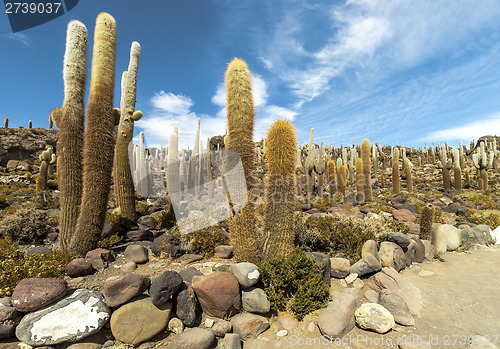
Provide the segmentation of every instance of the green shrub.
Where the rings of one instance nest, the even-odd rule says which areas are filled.
[[[21,243],[42,243],[49,233],[57,233],[58,229],[54,221],[48,217],[45,211],[29,208],[20,208],[15,214],[5,216],[0,222],[0,237],[6,237]]]
[[[312,258],[308,258],[305,252],[302,248],[297,248],[286,258],[282,257],[278,257],[266,260],[259,264],[259,269],[265,288],[265,292],[271,304],[271,309],[277,311],[291,311],[298,320],[300,321],[309,313],[326,306],[331,297],[329,288],[323,280],[322,271],[317,261]]]
[[[480,193],[472,195],[469,199],[472,202],[476,205],[481,206],[482,209],[500,209],[500,205],[491,197],[485,194],[478,194]]]
[[[392,219],[384,219],[383,224],[389,231],[394,232],[399,232],[405,234],[407,234],[409,230],[409,226],[403,222]]]
[[[65,266],[71,261],[72,256],[66,251],[55,251],[48,253],[38,254],[34,254],[27,256],[20,252],[16,244],[9,239],[0,238],[0,297],[10,296],[18,282],[25,278],[31,278],[35,277],[39,278],[58,277],[62,277]]]
[[[466,216],[467,221],[476,224],[485,224],[489,226],[493,230],[500,226],[500,210],[492,210],[478,211],[470,210]]]
[[[205,258],[214,256],[216,246],[224,245],[228,243],[226,237],[222,234],[220,230],[221,228],[217,226],[213,226],[183,235],[182,234],[181,239],[182,249],[188,252],[198,254],[202,254]]]

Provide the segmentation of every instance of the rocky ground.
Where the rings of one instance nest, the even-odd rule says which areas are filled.
[[[362,244],[361,254],[354,261],[352,253],[336,249],[324,249],[311,254],[321,265],[325,282],[329,283],[332,299],[328,307],[309,314],[298,323],[290,313],[269,312],[269,304],[255,265],[239,264],[231,257],[232,246],[219,246],[214,257],[205,257],[195,250],[192,242],[181,240],[173,228],[158,227],[158,218],[167,208],[145,200],[141,201],[141,218],[136,226],[121,226],[120,232],[112,235],[113,222],[108,220],[103,236],[107,238],[104,248],[92,251],[85,258],[73,260],[66,268],[64,279],[27,281],[19,284],[11,298],[0,299],[0,349],[30,348],[12,336],[14,326],[18,325],[18,335],[34,346],[41,345],[43,333],[67,338],[64,342],[44,347],[58,349],[138,348],[241,348],[293,348],[297,347],[390,348],[495,348],[500,346],[500,308],[496,299],[500,282],[496,276],[500,258],[500,245],[493,245],[500,237],[500,226],[493,230],[486,225],[500,223],[500,171],[490,170],[490,192],[477,191],[477,179],[472,175],[471,188],[443,193],[441,173],[436,164],[424,164],[413,168],[414,192],[408,193],[402,174],[402,194],[394,196],[389,182],[381,189],[381,176],[374,176],[374,201],[369,204],[358,204],[350,186],[346,202],[336,204],[323,200],[297,205],[296,221],[304,224],[304,229],[296,232],[298,241],[310,251],[322,234],[308,223],[308,218],[354,220],[367,229],[384,226],[391,233],[376,234]],[[38,144],[28,156],[21,154],[0,167],[0,236],[22,209],[28,207],[48,215],[53,221],[59,215],[57,184],[52,178],[45,193],[35,192],[32,173],[37,173],[36,156]],[[25,253],[45,253],[57,247],[57,232],[42,235],[43,243],[30,244],[25,241],[38,236],[31,234],[22,235],[21,250]],[[431,239],[427,240],[419,238],[422,207],[432,203],[437,211]],[[66,322],[84,326],[69,334],[49,332]],[[257,220],[261,227],[265,207],[263,200],[257,200]],[[228,225],[224,221],[215,228],[223,236],[228,236]],[[77,333],[95,333],[75,342]],[[32,137],[31,130],[21,130],[22,137]],[[77,307],[81,304],[93,304],[85,311]],[[11,134],[11,149],[19,134]],[[112,196],[109,203],[109,212],[113,212],[114,204]],[[42,303],[47,313],[35,311]],[[479,335],[488,344],[478,346]],[[391,168],[382,171],[390,179]],[[240,315],[231,316],[243,307]],[[416,154],[411,161],[417,163]]]

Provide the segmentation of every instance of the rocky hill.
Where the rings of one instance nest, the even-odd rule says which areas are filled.
[[[25,160],[38,161],[38,155],[50,144],[56,151],[56,145],[58,137],[58,130],[53,129],[35,128],[30,129],[18,128],[0,128],[0,166],[5,166],[9,160]]]

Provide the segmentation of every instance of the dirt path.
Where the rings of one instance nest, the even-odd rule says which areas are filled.
[[[468,253],[448,253],[444,255],[444,262],[436,261],[427,261],[421,264],[413,264],[411,268],[405,270],[400,273],[421,291],[423,306],[421,316],[415,318],[416,322],[415,326],[407,327],[397,325],[388,333],[384,335],[363,331],[357,327],[344,337],[346,345],[322,340],[318,329],[310,333],[299,328],[290,332],[287,337],[278,339],[271,329],[262,334],[259,339],[245,342],[245,349],[276,348],[344,348],[360,349],[365,348],[398,348],[397,341],[412,333],[420,335],[423,339],[430,342],[432,348],[466,348],[465,336],[489,336],[500,347],[500,245],[489,247],[474,246]],[[360,291],[363,300],[363,295],[366,287]]]

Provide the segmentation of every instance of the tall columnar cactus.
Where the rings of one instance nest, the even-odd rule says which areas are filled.
[[[59,243],[59,249],[67,249],[76,225],[79,213],[82,193],[82,174],[84,119],[84,107],[85,88],[87,77],[87,30],[83,23],[73,20],[68,24],[63,74],[64,86],[64,99],[62,110],[54,109],[50,115],[50,121],[59,128],[58,152],[59,156],[58,167],[58,184],[60,192]]]
[[[435,210],[433,205],[432,204],[428,204],[423,208],[420,220],[420,232],[419,236],[421,239],[430,240],[431,238],[432,226],[434,218],[434,212]]]
[[[115,114],[113,108],[113,100],[115,73],[116,43],[116,26],[114,18],[106,13],[102,13],[97,17],[95,30],[89,101],[87,107],[87,124],[84,138],[83,181],[83,191],[80,212],[77,222],[75,234],[71,240],[69,249],[77,254],[81,255],[95,248],[100,237],[105,218],[111,181],[115,140],[114,131]]]
[[[462,177],[460,159],[461,159],[460,152],[457,148],[452,150],[453,163],[454,179],[455,189],[460,191],[461,189],[462,191]]]
[[[333,198],[335,195],[337,191],[336,169],[335,163],[331,158],[327,162],[327,181],[328,181],[330,197]]]
[[[453,163],[451,159],[448,159],[447,154],[446,147],[444,144],[441,148],[440,153],[439,152],[440,159],[437,163],[438,169],[439,167],[442,171],[443,181],[444,191],[446,192],[450,190],[451,190],[451,178],[449,170],[453,167]]]
[[[181,191],[180,178],[179,174],[180,172],[179,165],[180,165],[179,161],[178,138],[178,127],[174,126],[174,131],[169,135],[169,141],[167,159],[167,185],[168,193],[170,200],[176,202],[180,202]]]
[[[361,155],[363,163],[364,188],[365,198],[365,202],[371,202],[372,200],[371,175],[371,156],[370,151],[371,149],[369,140],[366,138],[362,140],[361,147]]]
[[[248,202],[230,221],[230,227],[231,241],[234,248],[234,257],[239,261],[257,262],[259,258],[259,241],[256,235],[256,224],[253,198],[249,196],[249,191],[254,188],[255,155],[253,142],[254,110],[250,72],[245,61],[235,58],[228,66],[225,76],[227,99],[227,116],[229,135],[229,141],[228,150],[236,153],[240,156],[244,170]],[[234,156],[230,156],[231,162],[235,161]],[[243,200],[243,198],[232,198],[234,204],[235,199]],[[234,168],[233,163],[228,168]]]
[[[266,149],[268,170],[266,181],[266,203],[265,226],[266,236],[263,251],[265,260],[276,256],[285,257],[294,249],[294,241],[293,216],[295,199],[294,195],[295,183],[295,178],[294,173],[295,169],[296,145],[295,132],[292,125],[287,120],[278,120],[270,128],[267,135]]]
[[[410,159],[406,157],[404,160],[404,169],[406,178],[407,188],[408,192],[413,192],[413,182],[412,177],[411,166],[412,166],[409,160]]]
[[[6,130],[8,127],[9,123],[9,119],[7,118],[5,118],[4,127]]]
[[[346,169],[344,165],[341,165],[339,168],[338,179],[338,189],[344,199],[346,196],[346,189],[347,177],[347,173]]]
[[[399,149],[396,147],[393,148],[392,157],[392,191],[394,195],[396,195],[400,194],[400,182],[399,161]]]
[[[465,180],[465,184],[464,187],[466,188],[470,188],[470,172],[469,168],[465,168],[464,173]]]
[[[32,127],[32,120],[29,120],[28,128],[31,129]]]
[[[142,111],[135,111],[137,84],[137,74],[141,48],[138,42],[133,42],[131,46],[128,70],[122,74],[122,92],[120,107],[120,118],[114,152],[114,190],[117,206],[121,215],[131,220],[136,220],[135,197],[134,185],[130,165],[130,157],[129,150],[133,150],[132,137],[133,139],[134,122],[140,120],[142,116]]]
[[[356,176],[355,175],[356,197],[356,201],[361,204],[365,202],[364,176],[363,167],[364,167],[363,160],[362,158],[357,158],[355,164],[355,170]]]
[[[377,177],[378,167],[378,150],[376,145],[374,143],[372,146],[372,160],[374,172],[374,176],[375,178]]]
[[[492,167],[493,161],[495,153],[492,149],[489,153],[486,152],[484,142],[480,141],[480,147],[478,148],[476,153],[472,155],[473,164],[479,171],[479,176],[482,180],[483,184],[483,190],[486,191],[488,190],[488,175],[487,170]]]

